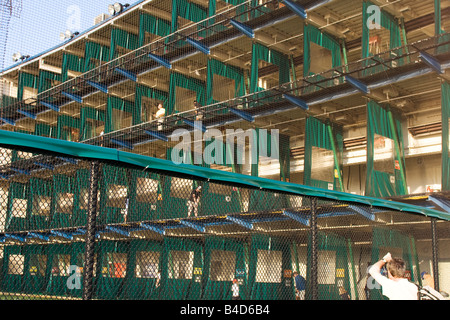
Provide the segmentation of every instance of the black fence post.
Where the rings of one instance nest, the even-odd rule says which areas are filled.
[[[437,236],[436,223],[437,219],[435,218],[431,218],[431,227],[432,247],[432,259],[434,284],[435,290],[439,291],[439,281],[438,254],[438,249]]]
[[[311,281],[310,279],[311,287],[311,296],[312,300],[318,300],[318,242],[317,219],[317,198],[312,198],[311,203],[311,221],[310,225],[311,237]]]
[[[90,178],[87,219],[85,241],[85,256],[83,278],[83,285],[82,300],[88,300],[92,299],[93,291],[93,274],[95,247],[96,222],[97,208],[97,203],[98,185],[100,173],[99,162],[94,160],[91,164]]]

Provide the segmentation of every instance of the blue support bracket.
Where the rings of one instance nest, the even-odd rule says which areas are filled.
[[[159,64],[163,66],[168,69],[172,69],[172,67],[171,62],[166,59],[160,56],[153,54],[149,53],[148,56],[150,58]]]
[[[296,212],[285,210],[284,209],[283,214],[284,215],[306,226],[310,226],[310,219],[297,212]]]
[[[34,164],[46,169],[50,170],[54,170],[54,166],[47,164],[46,164],[39,162],[35,161]]]
[[[205,227],[191,221],[181,220],[180,221],[181,224],[198,231],[202,233],[204,233],[206,232],[206,228]]]
[[[116,139],[110,139],[110,141],[117,145],[121,146],[128,149],[133,150],[133,146],[129,143],[124,142]]]
[[[17,110],[17,112],[25,116],[34,120],[36,120],[37,116],[36,114],[22,110],[18,109],[20,110]]]
[[[8,118],[4,117],[0,117],[0,121],[1,120],[6,123],[13,126],[17,126],[16,125],[15,121],[12,120]]]
[[[193,46],[194,47],[198,50],[207,55],[211,54],[210,53],[210,48],[202,43],[198,41],[188,37],[186,38],[186,42]]]
[[[253,224],[244,220],[245,219],[240,219],[236,217],[231,216],[227,216],[226,219],[245,228],[251,230],[253,229]]]
[[[108,93],[108,89],[107,86],[100,84],[99,83],[88,80],[85,82],[87,83],[91,86],[102,92],[107,93]]]
[[[230,19],[230,23],[233,27],[237,29],[242,33],[248,37],[253,39],[255,36],[254,30],[246,25],[237,21],[233,19]]]
[[[167,142],[169,141],[168,137],[158,132],[153,131],[149,130],[144,130],[145,133],[153,137],[163,141]]]
[[[307,14],[305,9],[296,3],[293,2],[289,0],[283,0],[282,2],[292,11],[296,14],[303,19],[307,19]]]
[[[192,121],[185,119],[183,119],[183,122],[192,127],[195,129],[200,130],[204,133],[207,130],[205,126],[200,123],[202,122],[198,121]]]
[[[56,106],[53,104],[43,101],[39,101],[40,104],[48,108],[57,112],[61,111],[59,110],[61,109],[57,106]]]
[[[30,172],[27,170],[22,169],[14,167],[10,167],[10,169],[17,173],[26,175],[30,175]]]
[[[354,211],[361,215],[367,219],[373,221],[375,221],[375,214],[369,210],[365,209],[365,208],[353,205],[349,205],[349,208]]]
[[[433,196],[429,196],[428,199],[438,206],[443,209],[448,213],[450,213],[450,202],[442,199],[439,199]]]
[[[74,235],[84,235],[86,232],[86,230],[82,228],[80,228],[76,230],[73,234]]]
[[[137,82],[137,75],[134,73],[117,67],[116,66],[115,71],[121,74],[134,82]]]
[[[5,233],[5,239],[8,239],[17,240],[21,242],[26,242],[26,236],[21,236],[21,235]]]
[[[165,235],[166,233],[164,228],[158,226],[145,223],[140,223],[140,226],[145,229],[148,230],[155,232],[161,235]]]
[[[73,238],[72,234],[70,234],[66,232],[54,230],[52,230],[50,231],[51,235],[58,237],[64,238],[69,240],[73,240]]]
[[[59,159],[72,164],[77,164],[78,162],[78,160],[76,159],[64,157],[56,157]]]
[[[295,105],[299,107],[304,110],[308,110],[309,108],[308,104],[303,100],[298,98],[298,97],[288,94],[283,94],[283,97],[290,102]]]
[[[80,103],[83,103],[83,98],[81,96],[77,95],[62,91],[61,94],[65,96],[73,101]]]
[[[368,94],[369,92],[367,85],[356,79],[350,76],[346,75],[345,78],[346,81],[358,90],[365,94]]]
[[[34,238],[39,239],[45,241],[49,241],[49,236],[44,234],[33,232],[29,232],[27,236],[30,238]]]
[[[0,175],[0,179],[8,180],[8,176],[1,174]]]
[[[118,227],[110,226],[106,226],[106,230],[111,232],[115,233],[128,237],[130,236],[130,232],[124,230]]]
[[[441,63],[435,58],[431,55],[425,52],[420,52],[419,57],[420,59],[437,72],[437,73],[442,74],[444,73]]]
[[[247,112],[230,107],[229,109],[230,111],[231,112],[243,119],[249,122],[254,122],[255,120],[253,116]]]

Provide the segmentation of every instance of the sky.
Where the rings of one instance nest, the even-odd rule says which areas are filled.
[[[14,64],[12,57],[14,53],[19,52],[23,55],[28,55],[33,56],[52,48],[62,43],[60,39],[60,33],[69,29],[73,32],[77,31],[81,32],[94,26],[94,18],[103,13],[107,13],[108,5],[117,1],[111,0],[48,0],[44,1],[40,0],[22,0],[22,9],[20,18],[12,17],[8,30],[8,37],[5,55],[4,69]],[[136,0],[127,1],[122,4],[128,3],[132,5],[136,3]]]

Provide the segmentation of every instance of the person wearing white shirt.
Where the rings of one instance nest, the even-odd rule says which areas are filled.
[[[416,285],[404,277],[406,265],[404,261],[399,258],[392,258],[391,254],[387,253],[382,259],[377,262],[369,269],[369,274],[382,286],[382,294],[392,300],[418,300],[418,289]],[[385,264],[388,273],[388,277],[381,275],[381,269]]]

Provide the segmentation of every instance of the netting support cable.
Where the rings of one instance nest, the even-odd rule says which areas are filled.
[[[88,206],[85,245],[85,264],[83,278],[83,287],[82,300],[90,300],[93,295],[94,261],[95,247],[96,225],[97,203],[98,185],[100,172],[99,163],[98,161],[92,161],[91,166],[90,173]]]
[[[434,284],[435,290],[439,291],[439,278],[438,259],[438,251],[437,236],[437,232],[436,225],[437,219],[435,218],[431,218],[431,228],[432,246],[433,272]]]
[[[317,217],[317,198],[311,198],[311,218],[310,222],[311,240],[311,296],[312,300],[318,300],[318,240]]]

